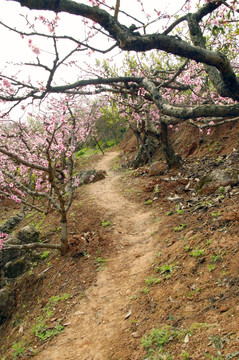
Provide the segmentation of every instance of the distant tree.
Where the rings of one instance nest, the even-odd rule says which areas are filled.
[[[60,250],[62,254],[66,253],[68,246],[67,223],[67,215],[73,200],[74,192],[80,180],[74,174],[74,152],[79,143],[84,143],[87,136],[90,131],[88,115],[82,113],[79,119],[79,113],[72,112],[68,101],[64,101],[52,102],[50,110],[55,110],[49,115],[43,115],[34,121],[34,119],[30,119],[29,123],[7,123],[2,125],[0,135],[1,140],[0,151],[0,197],[10,199],[18,203],[22,203],[28,208],[36,210],[46,215],[53,208],[60,214],[61,228],[61,244],[46,244],[38,243],[23,245],[7,245],[2,248],[29,248],[42,247],[55,248]]]

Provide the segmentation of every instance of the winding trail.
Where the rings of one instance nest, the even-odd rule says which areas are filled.
[[[117,339],[129,326],[129,322],[125,320],[129,314],[134,312],[133,305],[130,299],[142,286],[142,281],[146,278],[146,273],[152,264],[155,253],[155,240],[151,235],[155,226],[152,222],[149,211],[142,210],[140,206],[125,199],[120,193],[119,189],[121,176],[109,170],[112,159],[118,155],[115,151],[105,154],[97,165],[97,169],[106,170],[108,175],[104,180],[89,185],[86,189],[89,196],[94,202],[95,206],[100,208],[113,219],[112,238],[115,243],[110,257],[104,270],[98,272],[97,282],[86,291],[86,295],[76,306],[74,312],[69,320],[70,324],[63,333],[58,336],[53,344],[49,344],[47,348],[33,358],[36,360],[117,360],[121,358],[117,353]],[[133,354],[130,360],[138,360]]]

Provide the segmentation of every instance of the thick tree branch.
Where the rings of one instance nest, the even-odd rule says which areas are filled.
[[[19,163],[24,165],[30,168],[31,168],[48,172],[48,168],[43,166],[32,163],[27,161],[22,158],[21,158],[17,155],[12,153],[5,149],[1,147],[0,148],[0,153],[2,153],[8,156],[12,159]]]
[[[43,248],[54,249],[61,250],[62,248],[62,246],[57,244],[53,244],[35,243],[25,244],[19,245],[21,244],[17,245],[6,244],[6,246],[3,242],[3,245],[2,250],[15,250],[30,249]]]
[[[226,117],[238,116],[239,112],[239,104],[227,105],[202,105],[196,106],[192,108],[188,107],[179,107],[170,105],[166,103],[156,87],[153,82],[145,78],[142,82],[142,86],[149,92],[155,104],[158,108],[162,114],[173,117],[185,120],[191,119],[195,119],[199,117],[210,117],[214,116],[221,117],[219,116]]]
[[[43,0],[9,0],[18,2],[22,5],[31,9],[42,10],[51,10],[57,12],[65,12],[87,18],[99,24],[107,31],[109,35],[117,41],[121,49],[125,50],[141,52],[156,49],[163,51],[182,57],[200,62],[210,66],[214,66],[220,73],[222,79],[225,84],[225,89],[232,99],[239,101],[239,82],[231,66],[229,61],[225,55],[196,46],[190,44],[177,37],[155,33],[156,34],[141,35],[138,33],[134,33],[131,29],[120,23],[112,16],[104,10],[97,7],[93,7],[89,6],[69,0],[51,0],[47,1]],[[208,3],[195,13],[197,21],[201,20],[205,16],[212,12],[224,2],[222,1],[212,1]]]

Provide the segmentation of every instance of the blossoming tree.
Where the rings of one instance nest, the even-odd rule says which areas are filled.
[[[81,110],[81,114],[72,111],[70,107],[70,99],[65,99],[62,101],[55,101],[51,102],[51,107],[46,115],[39,116],[37,120],[26,123],[19,122],[2,124],[0,136],[1,137],[0,154],[0,197],[8,198],[18,203],[24,204],[27,208],[34,209],[42,213],[47,214],[52,207],[60,214],[61,220],[61,244],[47,244],[7,245],[6,248],[25,248],[46,247],[59,249],[63,255],[68,250],[67,221],[67,215],[73,200],[74,191],[79,183],[79,179],[73,175],[74,165],[74,153],[80,144],[84,143],[91,130],[91,125],[87,111]],[[0,233],[1,245],[6,236]],[[49,115],[50,110],[54,111]]]
[[[118,1],[112,7],[112,1],[89,0],[82,2],[52,0],[48,1],[28,0],[5,0],[19,4],[24,8],[41,11],[31,19],[31,11],[25,17],[30,30],[16,28],[8,22],[1,25],[19,35],[36,56],[35,62],[26,62],[26,66],[44,71],[44,80],[34,81],[30,79],[27,81],[19,76],[11,76],[1,72],[2,86],[0,98],[7,107],[6,112],[2,111],[2,116],[15,107],[21,104],[25,107],[28,102],[34,100],[44,100],[49,93],[56,95],[60,93],[75,94],[98,94],[104,92],[120,92],[131,97],[140,96],[156,107],[159,119],[157,132],[166,145],[165,149],[167,162],[171,167],[178,161],[167,139],[167,126],[184,121],[190,121],[202,131],[202,127],[214,122],[215,126],[225,120],[236,121],[239,109],[238,52],[238,4],[236,0],[228,1],[182,1],[178,11],[165,12],[157,3],[145,10],[146,4],[140,0],[134,1],[144,17],[143,22],[140,14],[132,15],[130,10]],[[98,72],[95,66],[82,59],[82,53],[93,59],[97,54],[107,54],[105,61],[113,64],[116,48],[123,52],[151,53],[147,68],[140,66],[140,61],[135,61],[135,68],[130,71],[112,71]],[[79,33],[69,35],[66,28],[62,29],[60,17],[65,14],[82,19],[83,28],[79,26]],[[43,38],[52,43],[52,57],[50,62],[46,62],[41,49]],[[73,82],[63,78],[61,68],[66,68],[73,69]],[[61,42],[70,43],[66,51],[62,51]],[[98,46],[103,38],[105,48]],[[50,10],[53,15],[45,14],[45,10]],[[152,122],[148,128],[155,128]]]

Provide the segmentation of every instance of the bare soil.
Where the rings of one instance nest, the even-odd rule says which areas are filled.
[[[182,129],[177,136],[185,146],[177,148],[185,160],[183,168],[179,171],[172,170],[160,176],[148,177],[147,166],[134,171],[121,170],[119,165],[130,156],[129,151],[135,146],[131,137],[121,146],[124,152],[114,151],[95,156],[90,163],[96,169],[107,170],[106,179],[80,187],[69,215],[71,251],[64,258],[53,252],[46,260],[42,260],[18,281],[14,283],[17,303],[13,316],[0,330],[2,359],[11,360],[17,358],[13,343],[21,344],[24,349],[20,357],[24,359],[32,358],[38,360],[94,360],[187,359],[239,359],[239,307],[238,303],[239,287],[239,271],[238,185],[231,188],[226,193],[196,194],[194,188],[199,177],[217,167],[227,166],[226,157],[234,148],[238,150],[238,138],[233,127],[226,132],[232,134],[231,141],[223,140],[224,130],[218,131],[208,140],[202,143],[189,132]],[[40,340],[32,332],[47,307],[52,296],[61,296],[67,293],[69,298],[58,301],[52,309],[52,314],[47,318],[45,328],[50,329],[60,322],[65,327],[64,331],[48,339]],[[58,219],[54,214],[42,223],[43,236],[56,240],[59,235],[57,231]],[[168,341],[156,349],[155,343],[148,345],[143,339],[155,328],[169,335]],[[147,356],[147,346],[152,350]]]

